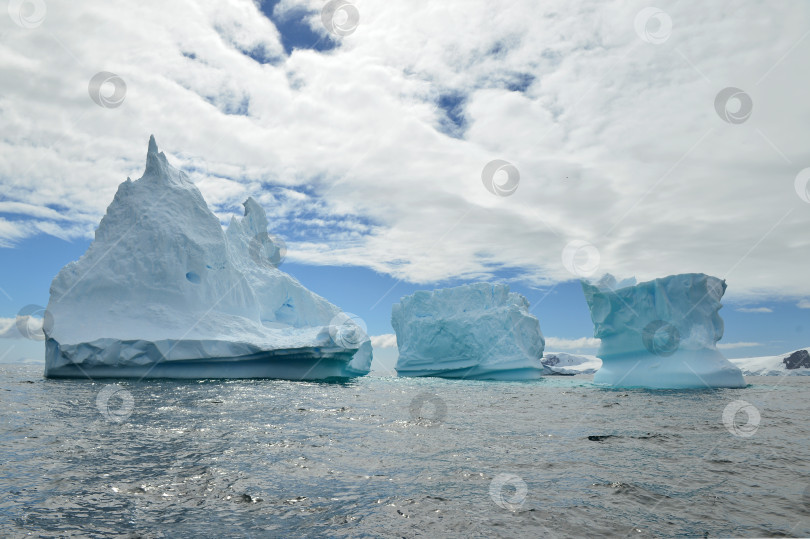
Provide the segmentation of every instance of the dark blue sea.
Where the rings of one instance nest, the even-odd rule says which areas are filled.
[[[529,383],[367,377],[344,383],[308,383],[266,380],[224,381],[179,381],[45,380],[40,365],[1,365],[0,370],[0,537],[559,537],[749,537],[810,535],[810,425],[808,421],[809,377],[750,377],[748,388],[698,391],[607,390],[592,386],[590,376],[552,377]]]

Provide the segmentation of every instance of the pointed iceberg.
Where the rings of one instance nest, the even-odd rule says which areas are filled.
[[[724,333],[723,321],[718,312],[722,305],[720,301],[726,289],[726,281],[699,273],[675,275],[636,284],[634,280],[618,282],[610,274],[593,285],[582,280],[582,286],[595,329],[594,336],[602,340],[598,354],[603,366],[594,374],[594,383],[616,387],[691,388],[745,387],[741,370],[723,357],[715,345]]]
[[[183,172],[172,167],[151,136],[143,177],[122,183],[95,233],[95,239],[81,259],[66,265],[52,282],[48,307],[53,323],[46,337],[46,377],[225,378],[261,377],[309,380],[363,375],[369,372],[372,348],[368,337],[340,309],[310,291],[277,267],[283,255],[283,242],[268,233],[265,211],[252,198],[245,201],[245,217],[233,219],[226,233],[197,188]]]
[[[399,355],[395,370],[402,376],[431,376],[468,379],[517,380],[538,379],[547,371],[541,362],[545,343],[538,319],[530,314],[528,301],[522,296],[509,291],[508,285],[502,284],[476,283],[457,287],[430,291],[418,291],[412,295],[403,297],[392,309],[392,325],[396,333]]]

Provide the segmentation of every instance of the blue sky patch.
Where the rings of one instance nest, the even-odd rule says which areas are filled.
[[[440,95],[437,102],[438,109],[444,113],[440,120],[440,131],[454,138],[462,138],[467,125],[464,113],[464,107],[466,100],[466,96],[460,92],[449,92]]]
[[[263,0],[260,5],[261,10],[274,24],[280,33],[283,47],[288,55],[295,49],[309,49],[321,52],[331,50],[337,47],[338,43],[334,41],[326,34],[320,34],[313,30],[306,19],[312,15],[304,9],[294,9],[278,17],[274,12],[276,7],[280,0]]]

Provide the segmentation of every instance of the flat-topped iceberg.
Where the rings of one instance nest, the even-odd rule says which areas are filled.
[[[509,291],[508,285],[500,284],[477,283],[458,287],[429,291],[418,291],[412,295],[403,297],[392,309],[392,325],[396,333],[399,353],[396,369],[400,376],[431,376],[467,379],[521,380],[540,378],[546,371],[541,361],[545,342],[537,319],[528,312],[529,304],[523,296]]]
[[[365,333],[334,305],[303,287],[299,282],[276,267],[282,257],[282,242],[268,235],[265,211],[252,199],[246,200],[244,218],[233,217],[226,233],[197,188],[183,172],[172,167],[150,137],[145,173],[139,180],[122,182],[96,232],[93,243],[79,260],[66,265],[52,282],[48,307],[52,325],[46,335],[46,377],[110,377],[227,378],[260,377],[314,380],[367,374],[371,364],[371,345]]]
[[[595,328],[594,336],[602,340],[597,356],[602,359],[602,366],[594,376],[594,383],[618,387],[674,388],[743,387],[745,383],[741,371],[717,351],[716,343],[723,336],[724,324],[718,312],[722,305],[720,301],[726,289],[726,281],[699,273],[675,275],[637,284],[633,281],[619,282],[609,275],[593,285],[582,281],[582,286]]]

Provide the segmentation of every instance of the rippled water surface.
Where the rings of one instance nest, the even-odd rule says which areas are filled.
[[[1,437],[0,442],[0,536],[281,537],[323,536],[356,537],[719,536],[810,536],[810,456],[807,378],[749,378],[749,388],[733,390],[679,391],[606,390],[593,387],[588,376],[556,377],[529,383],[512,383],[366,377],[342,385],[277,381],[121,382],[43,380],[40,366],[0,366]],[[723,422],[723,412],[731,402],[743,400],[754,407],[736,415],[731,431]]]

